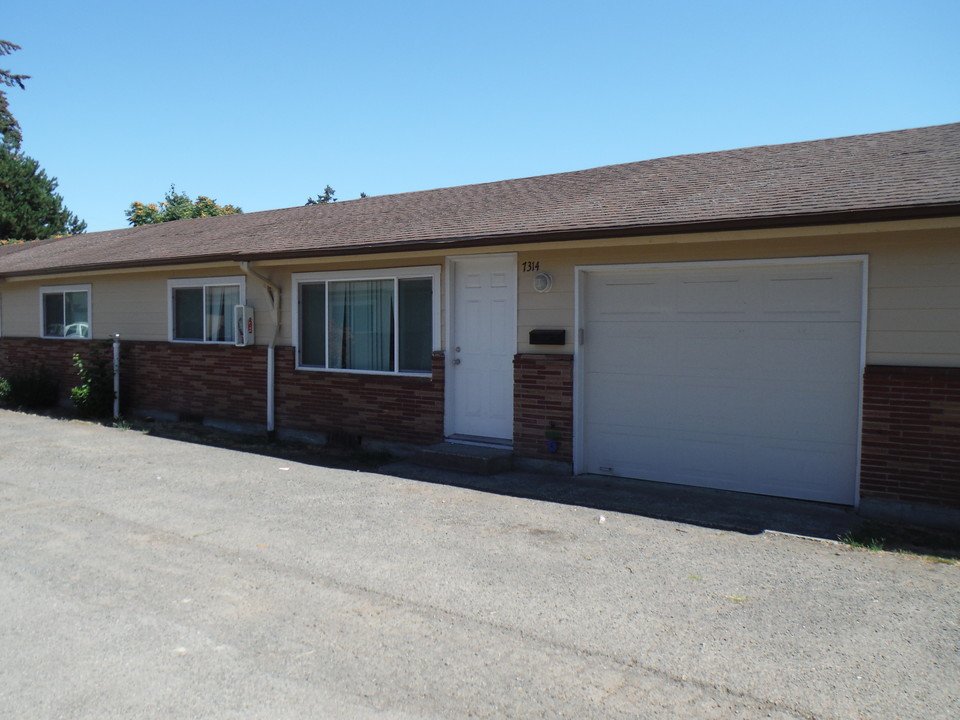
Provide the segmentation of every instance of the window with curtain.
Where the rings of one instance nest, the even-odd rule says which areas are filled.
[[[41,287],[42,337],[91,338],[90,319],[90,286],[65,286],[63,287]]]
[[[235,338],[235,329],[233,324],[234,306],[243,303],[243,282],[229,282],[239,278],[211,278],[207,279],[179,280],[169,281],[171,310],[171,339],[176,341],[222,343],[233,343]]]
[[[298,286],[298,363],[299,367],[390,373],[430,373],[434,334],[434,286],[439,272],[430,268],[430,277],[394,277],[352,278],[337,274],[316,274],[299,279]]]

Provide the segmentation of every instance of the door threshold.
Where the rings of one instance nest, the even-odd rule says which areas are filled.
[[[455,434],[446,437],[445,442],[457,444],[490,447],[502,449],[512,449],[513,445],[512,440],[460,434]]]

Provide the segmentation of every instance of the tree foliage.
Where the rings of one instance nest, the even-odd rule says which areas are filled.
[[[13,149],[19,149],[22,141],[22,136],[19,124],[10,112],[5,92],[0,91],[0,143]],[[29,79],[28,75],[16,74],[6,69],[0,69],[0,84],[9,87],[17,86],[21,89],[25,89],[24,80]],[[0,56],[8,55],[21,48],[19,46],[4,40],[0,40]]]
[[[329,184],[324,189],[323,194],[318,194],[317,198],[309,197],[304,205],[328,204],[326,203],[336,202],[335,191]]]
[[[43,239],[55,236],[83,233],[87,224],[64,207],[62,197],[56,193],[57,179],[47,175],[36,160],[4,146],[0,150],[0,238],[11,240],[26,240]]]
[[[153,224],[191,218],[209,217],[242,213],[242,208],[231,205],[218,205],[215,200],[203,195],[199,195],[196,200],[192,200],[187,194],[178,192],[172,184],[165,197],[163,202],[147,204],[137,201],[133,202],[125,214],[130,224],[134,226]]]
[[[310,205],[325,204],[338,201],[335,195],[335,190],[328,184],[324,189],[323,194],[318,194],[317,198],[309,197],[304,205]],[[361,192],[359,197],[362,199],[367,197],[366,192]]]
[[[83,232],[87,225],[64,206],[62,197],[56,193],[57,179],[47,175],[37,161],[21,152],[22,133],[19,125],[9,110],[6,94],[2,87],[18,87],[25,90],[24,82],[29,76],[0,69],[0,241],[27,241]],[[21,49],[15,44],[0,39],[0,57]]]

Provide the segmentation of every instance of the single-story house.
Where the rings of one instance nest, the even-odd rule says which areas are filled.
[[[120,334],[123,410],[193,417],[288,433],[334,434],[415,446],[449,440],[511,447],[518,461],[553,462],[576,473],[602,474],[782,496],[901,512],[960,513],[960,124],[657,159],[544,176],[85,234],[0,248],[0,375],[41,363],[73,385],[71,356]]]

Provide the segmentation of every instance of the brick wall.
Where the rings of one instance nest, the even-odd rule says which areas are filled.
[[[514,360],[514,449],[516,456],[572,463],[573,411],[573,359],[571,355],[535,354],[517,354]]]
[[[861,497],[901,502],[931,504],[960,508],[960,368],[937,368],[870,366],[865,369],[861,470]]]
[[[430,377],[368,375],[294,370],[294,349],[290,347],[277,347],[276,400],[276,425],[281,428],[344,434],[415,444],[432,444],[443,440],[444,390],[444,353],[434,353],[432,357],[432,373]]]
[[[126,409],[168,412],[191,416],[242,423],[265,424],[266,350],[263,346],[237,347],[226,345],[155,342],[122,342],[121,347],[121,404]]]
[[[861,496],[867,498],[960,508],[960,368],[935,368],[868,366],[865,371],[861,477]],[[434,353],[431,377],[406,377],[295,371],[292,347],[277,349],[276,424],[278,428],[337,433],[417,444],[435,443],[443,439],[444,391],[444,355]],[[265,421],[266,348],[139,342],[122,343],[121,403],[124,410],[160,411],[262,425]],[[571,462],[573,431],[573,364],[571,355],[519,354],[514,358],[514,451],[519,457]],[[43,365],[60,380],[60,397],[66,402],[70,388],[78,383],[72,357],[75,352],[87,358],[97,349],[110,357],[109,342],[3,337],[0,341],[0,376]]]
[[[78,384],[79,380],[73,362],[75,352],[88,360],[92,350],[99,350],[109,354],[112,363],[112,349],[109,343],[92,343],[87,340],[23,338],[0,338],[0,376],[29,372],[42,367],[58,380],[60,397],[63,402],[68,401],[70,388]]]
[[[438,443],[443,437],[444,383],[444,360],[442,352],[432,355],[432,377],[407,377],[315,372],[294,370],[293,347],[276,348],[276,428],[344,434],[418,444]],[[133,410],[172,413],[225,421],[266,425],[266,347],[260,346],[237,348],[233,346],[126,341],[121,344],[121,403],[124,413]],[[112,358],[111,344],[100,342],[3,337],[0,341],[0,376],[42,364],[60,380],[60,398],[69,399],[69,389],[78,382],[71,357],[75,351],[86,357],[97,347]]]

